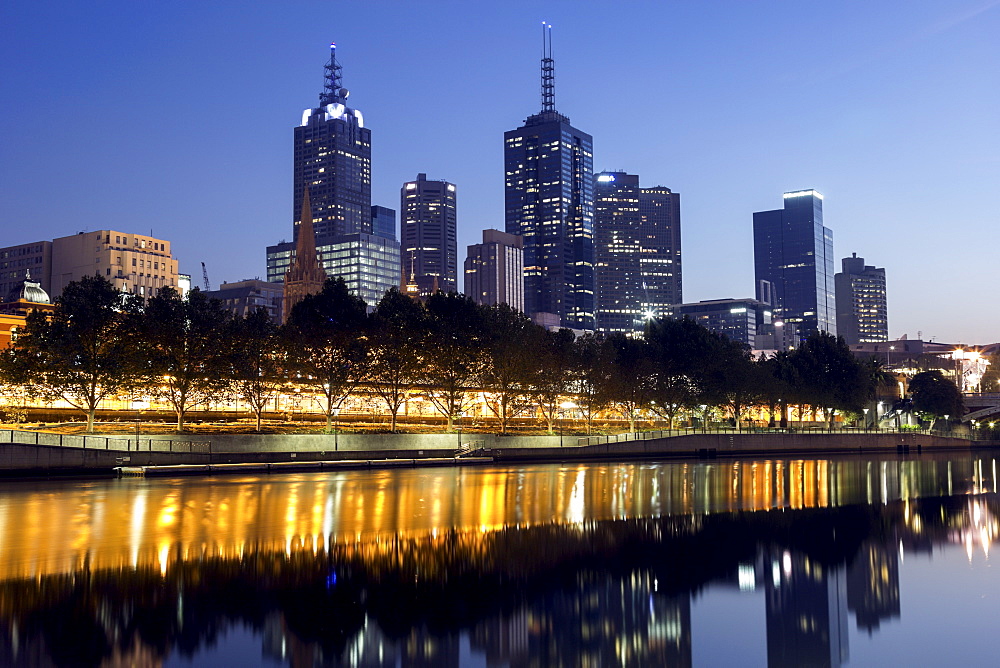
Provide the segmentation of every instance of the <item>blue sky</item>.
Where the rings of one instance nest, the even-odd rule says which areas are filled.
[[[398,209],[399,186],[420,172],[458,184],[460,261],[485,227],[503,228],[502,134],[540,108],[538,72],[541,21],[553,23],[558,109],[595,139],[595,167],[638,173],[643,186],[665,185],[681,193],[685,301],[753,296],[752,211],[779,208],[783,191],[814,188],[825,194],[825,220],[833,230],[837,260],[854,252],[888,271],[890,335],[980,344],[1000,340],[998,243],[1000,162],[1000,2],[580,2],[184,2],[158,3],[7,0],[0,8],[0,246],[105,228],[152,233],[170,240],[183,270],[200,282],[200,262],[205,261],[213,284],[264,275],[264,246],[291,237],[292,128],[320,93],[329,42],[336,41],[352,103],[363,112],[373,138],[373,203]]]

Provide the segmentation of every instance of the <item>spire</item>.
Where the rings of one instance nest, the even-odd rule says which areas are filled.
[[[284,279],[283,321],[287,321],[288,316],[295,304],[307,295],[321,292],[326,276],[325,270],[320,266],[318,261],[308,187],[305,186],[297,239],[295,255]]]
[[[336,59],[336,44],[331,42],[330,49],[330,60],[325,66],[325,76],[324,91],[319,95],[320,102],[320,106],[324,106],[337,103],[344,104],[349,94],[348,90],[342,86],[342,68]]]
[[[541,63],[541,84],[542,112],[555,112],[555,86],[554,61],[552,54],[552,42],[551,25],[543,21],[542,26],[543,47]]]

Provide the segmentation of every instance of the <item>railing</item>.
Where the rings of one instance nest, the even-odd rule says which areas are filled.
[[[908,434],[931,435],[981,441],[1000,440],[996,437],[991,438],[989,433],[972,433],[967,430],[896,428],[870,428],[836,427],[832,428],[822,427],[800,427],[774,428],[749,426],[738,429],[734,427],[690,428],[621,433],[621,434],[584,436],[577,439],[577,446],[583,446],[632,442],[646,440],[705,434],[749,435],[756,434],[788,434],[811,435],[847,434],[853,435]]]
[[[124,452],[168,452],[191,453],[212,453],[211,441],[198,441],[110,436],[55,434],[51,433],[15,430],[0,430],[0,443],[76,448],[88,450],[100,450]]]

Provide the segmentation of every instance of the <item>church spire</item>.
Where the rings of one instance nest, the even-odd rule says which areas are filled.
[[[285,276],[284,285],[283,321],[286,321],[293,307],[307,295],[320,292],[327,275],[317,260],[317,252],[309,196],[309,190],[307,185],[304,189],[295,255]]]

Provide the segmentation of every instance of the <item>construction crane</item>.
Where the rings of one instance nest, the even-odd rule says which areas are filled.
[[[209,279],[206,266],[204,262],[201,262],[203,276],[204,290],[209,291],[211,290],[210,285]]]

